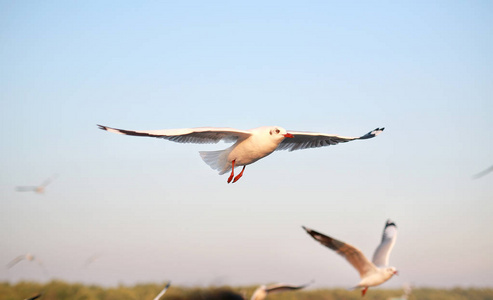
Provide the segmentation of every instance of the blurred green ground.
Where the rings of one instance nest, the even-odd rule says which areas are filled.
[[[0,300],[22,300],[42,292],[43,294],[40,300],[148,300],[153,300],[166,284],[141,284],[133,286],[121,286],[108,288],[92,285],[86,285],[74,283],[68,283],[61,281],[54,281],[44,284],[29,282],[20,282],[15,284],[5,283],[0,283]],[[214,299],[240,299],[239,295],[246,295],[246,299],[250,299],[250,297],[257,286],[239,287],[212,287],[208,288],[182,287],[172,285],[161,299],[170,300],[190,300],[199,299],[203,300]],[[450,289],[414,288],[408,300],[453,300],[457,299],[470,300],[493,300],[493,288],[456,288]],[[362,299],[359,291],[350,291],[343,289],[308,289],[300,291],[272,294],[267,297],[268,300],[303,300]],[[388,289],[370,288],[367,294],[363,299],[367,300],[386,299],[402,296],[403,292],[401,289]]]

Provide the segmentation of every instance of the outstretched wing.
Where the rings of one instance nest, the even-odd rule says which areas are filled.
[[[16,186],[16,191],[21,192],[27,192],[36,191],[37,187],[35,186],[18,186],[17,188]]]
[[[473,178],[476,179],[480,178],[486,175],[491,172],[493,172],[493,166],[490,167],[474,175]]]
[[[362,136],[358,137],[346,137],[321,133],[307,132],[299,132],[288,130],[288,132],[294,136],[293,138],[285,139],[280,143],[276,150],[287,150],[291,151],[310,148],[315,148],[333,145],[335,145],[339,143],[343,143],[355,140],[367,139],[372,138],[380,134],[385,128],[376,128],[376,129]]]
[[[162,130],[137,131],[118,129],[100,125],[97,125],[100,129],[115,133],[127,135],[150,137],[161,138],[180,143],[197,143],[201,144],[208,143],[216,143],[220,141],[233,142],[237,141],[239,139],[247,138],[252,134],[248,131],[240,130],[232,128],[210,127],[176,129]]]
[[[306,287],[311,284],[311,282],[303,285],[292,285],[280,283],[267,286],[265,289],[267,293],[273,293],[286,291],[302,289]]]
[[[11,261],[7,264],[7,268],[9,269],[11,268],[18,263],[26,258],[26,255],[21,255],[17,257]]]
[[[165,293],[169,287],[171,283],[172,282],[168,282],[166,286],[164,288],[153,300],[160,300],[160,299]]]
[[[395,243],[397,235],[397,228],[394,222],[390,220],[387,220],[386,224],[383,231],[382,240],[380,244],[375,251],[372,261],[376,266],[380,267],[384,267],[389,265],[389,259],[390,253]]]
[[[42,293],[40,293],[32,297],[25,299],[26,300],[34,300],[40,298],[42,295]]]
[[[309,234],[316,240],[322,244],[335,251],[346,259],[359,273],[362,279],[368,272],[376,271],[376,267],[368,260],[360,250],[351,245],[335,239],[303,226],[303,229]]]

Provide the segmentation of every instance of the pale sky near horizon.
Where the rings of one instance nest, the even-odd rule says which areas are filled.
[[[398,237],[390,261],[401,273],[380,287],[399,287],[405,283],[435,287],[492,287],[493,269],[493,173],[474,180],[472,176],[493,165],[493,3],[486,1],[333,2],[251,1],[242,3],[222,1],[139,2],[127,1],[0,1],[0,234],[0,266],[23,253],[32,253],[42,260],[49,274],[45,275],[35,263],[22,262],[10,269],[0,268],[0,281],[59,280],[107,285],[170,281],[179,285],[244,285],[280,282],[299,284],[315,280],[315,287],[353,287],[359,280],[357,272],[339,255],[317,243],[301,229],[303,225],[359,247],[370,259],[379,242],[386,219],[391,218],[398,225]],[[207,126],[246,129],[275,124],[291,130],[324,132],[357,137],[379,126],[387,129],[377,138],[316,149],[277,152],[249,166],[240,182],[230,184],[202,161],[197,151],[225,149],[229,144],[194,145],[149,138],[123,136],[98,130],[96,124],[135,130],[166,129]],[[16,185],[37,185],[54,174],[59,174],[43,195],[15,192]],[[98,253],[94,262],[84,268],[85,260]]]

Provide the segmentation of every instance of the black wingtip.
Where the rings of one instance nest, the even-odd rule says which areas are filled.
[[[107,132],[107,127],[102,125],[97,124],[98,128],[102,130],[106,130]]]
[[[388,219],[386,223],[385,228],[390,227],[388,226],[393,226],[397,227],[395,223],[396,222],[394,222],[390,219]]]

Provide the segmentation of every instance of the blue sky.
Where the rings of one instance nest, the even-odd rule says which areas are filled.
[[[318,287],[353,286],[358,280],[357,272],[339,256],[317,244],[300,227],[304,225],[353,244],[370,257],[379,242],[386,218],[393,218],[400,232],[390,261],[401,273],[382,287],[397,287],[406,282],[424,286],[491,286],[493,267],[492,174],[473,181],[472,176],[493,164],[493,54],[493,5],[487,1],[335,2],[250,1],[246,3],[183,1],[178,4],[158,1],[126,2],[0,1],[0,137],[0,261],[7,263],[19,254],[31,252],[44,262],[50,274],[46,276],[33,264],[23,262],[9,270],[0,270],[0,281],[59,279],[107,285],[171,281],[179,285],[256,284],[271,282],[303,283],[315,279]],[[213,126],[246,129],[275,124],[290,130],[316,131],[356,137],[378,127],[387,127],[379,137],[325,148],[290,152],[280,151],[247,167],[243,178],[233,186],[202,162],[197,151],[227,148],[228,144],[206,145],[179,144],[156,139],[120,136],[98,130],[96,124],[139,130]],[[44,195],[15,192],[16,185],[35,185],[54,174],[59,175]],[[102,255],[88,268],[81,267],[95,252]]]

